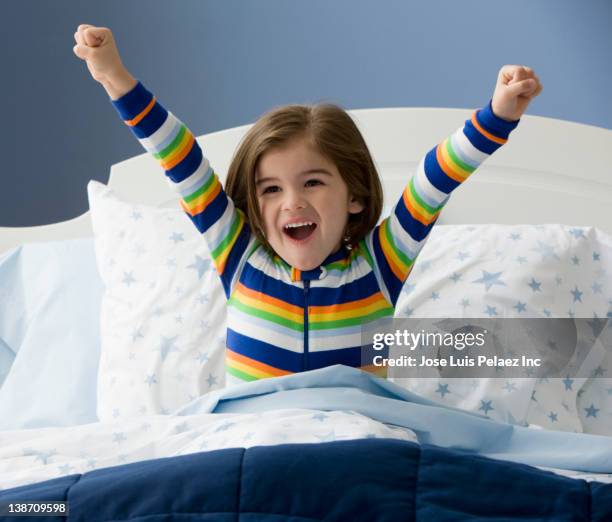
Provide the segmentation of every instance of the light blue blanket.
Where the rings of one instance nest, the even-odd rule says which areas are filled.
[[[482,416],[441,405],[412,393],[391,382],[354,368],[339,365],[277,378],[265,379],[211,392],[193,401],[176,412],[179,416],[201,413],[251,413],[290,408],[325,410],[347,410],[356,412],[381,422],[411,429],[415,432],[420,443],[462,450],[488,457],[513,461],[530,465],[599,473],[612,473],[612,438],[603,436],[531,429],[490,420]]]

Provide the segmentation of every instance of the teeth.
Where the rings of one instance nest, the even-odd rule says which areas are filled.
[[[285,225],[285,228],[294,228],[302,226],[312,225],[314,223],[310,222],[304,222],[302,223],[294,223]]]

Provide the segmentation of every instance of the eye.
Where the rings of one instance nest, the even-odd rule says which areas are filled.
[[[320,180],[316,179],[312,179],[307,181],[307,184],[313,182],[320,184],[322,184],[322,182]]]
[[[263,194],[270,193],[268,192],[272,189],[277,189],[280,187],[276,186],[269,186],[264,189],[262,193]]]

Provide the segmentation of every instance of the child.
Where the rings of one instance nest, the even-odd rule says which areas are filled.
[[[487,157],[504,144],[531,100],[543,90],[538,78],[529,67],[505,66],[500,70],[492,102],[472,115],[462,128],[426,154],[389,217],[376,226],[382,209],[382,191],[376,168],[361,134],[347,113],[334,105],[292,105],[275,109],[259,119],[242,140],[229,169],[225,191],[190,131],[160,104],[123,66],[110,30],[81,24],[75,34],[75,54],[86,62],[91,75],[104,87],[122,118],[147,150],[158,159],[175,191],[181,196],[181,204],[207,243],[228,299],[226,353],[227,385],[341,364],[381,373],[362,356],[361,328],[393,315],[397,299],[415,261],[451,191],[460,185]]]

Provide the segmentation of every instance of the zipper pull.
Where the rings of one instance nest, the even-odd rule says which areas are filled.
[[[305,295],[308,295],[309,291],[310,284],[310,280],[305,280],[304,283],[304,291]]]

